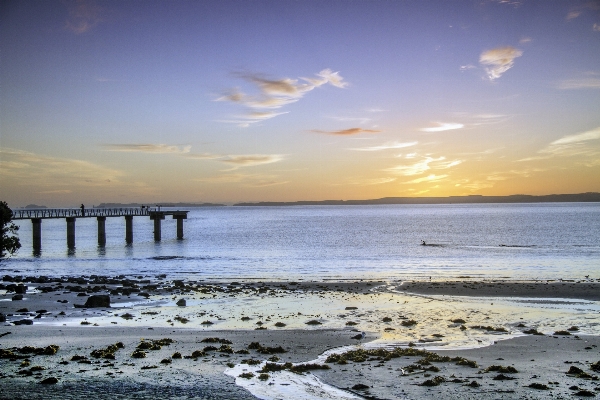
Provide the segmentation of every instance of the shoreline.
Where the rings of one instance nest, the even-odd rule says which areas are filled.
[[[422,295],[460,296],[477,297],[504,297],[537,298],[578,299],[600,301],[600,282],[596,281],[583,282],[579,280],[558,281],[554,280],[546,281],[535,281],[485,280],[481,281],[464,280],[460,281],[445,281],[441,282],[409,281],[402,282],[397,288],[399,290]]]
[[[532,396],[536,398],[566,398],[581,390],[600,395],[600,384],[590,366],[600,360],[600,334],[594,333],[600,325],[598,297],[600,282],[518,282],[514,281],[394,282],[373,281],[277,282],[210,282],[148,277],[72,277],[56,278],[20,277],[27,287],[22,300],[12,301],[15,277],[5,276],[0,294],[0,311],[9,321],[0,323],[0,348],[17,356],[0,358],[0,398],[68,398],[82,397],[92,390],[102,398],[210,398],[245,399],[262,398],[377,398],[396,399],[508,398]],[[366,356],[364,360],[326,363],[323,352],[366,351],[391,351],[397,348],[429,350],[440,356],[461,357],[477,363],[477,369],[448,362],[432,362],[434,369],[416,362],[422,357],[389,358],[379,353]],[[270,372],[260,381],[260,372],[269,358],[275,363],[316,363],[330,367],[299,374],[288,371]],[[94,294],[110,295],[111,308],[74,308]],[[152,343],[166,338],[174,341],[154,351],[145,350],[145,358],[133,358],[133,353],[142,342]],[[26,345],[41,348],[54,344],[60,347],[55,355],[32,355],[18,352]],[[121,341],[124,347],[114,353],[115,359],[93,358],[91,353]],[[519,373],[505,373],[506,381],[493,380],[501,373],[485,370],[494,365],[514,367]],[[589,379],[566,374],[572,365],[581,369]],[[13,326],[10,322],[23,319],[34,321],[32,325]],[[263,353],[250,345],[253,341],[270,350]],[[53,376],[58,383],[45,385],[38,383]],[[438,386],[423,386],[424,382],[435,378]],[[533,303],[513,300],[515,296],[532,299]],[[529,335],[523,332],[538,330],[546,335]],[[208,338],[218,338],[224,342],[201,342]],[[257,365],[244,364],[242,360],[255,360]],[[245,373],[255,373],[250,378],[239,377]],[[367,332],[364,340],[359,340],[361,331]],[[84,356],[84,360],[74,361],[73,356]],[[183,298],[185,307],[174,304]],[[494,298],[491,304],[479,298]],[[182,359],[171,357],[178,351]]]

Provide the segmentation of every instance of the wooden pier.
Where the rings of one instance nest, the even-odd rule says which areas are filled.
[[[126,224],[125,240],[127,244],[133,243],[133,217],[138,216],[147,216],[154,221],[154,241],[161,241],[161,221],[170,216],[177,221],[177,239],[183,239],[183,220],[187,218],[188,211],[166,211],[160,210],[160,207],[154,208],[148,207],[126,208],[98,208],[86,209],[82,207],[74,209],[21,209],[13,210],[13,220],[19,220],[30,219],[33,225],[32,229],[33,237],[33,250],[39,252],[41,249],[41,223],[43,219],[56,219],[63,218],[66,220],[67,240],[67,245],[69,249],[75,249],[75,222],[77,218],[96,218],[98,225],[98,245],[103,247],[106,243],[106,233],[105,224],[106,218],[113,217],[124,217]]]

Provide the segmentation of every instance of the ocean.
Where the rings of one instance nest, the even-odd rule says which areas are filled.
[[[600,203],[539,203],[535,204],[454,204],[430,205],[317,206],[241,207],[192,207],[184,226],[184,240],[176,240],[176,221],[168,218],[162,222],[162,242],[153,242],[153,221],[146,217],[134,217],[134,243],[126,246],[124,217],[106,218],[106,247],[97,246],[97,224],[95,218],[81,218],[76,221],[76,249],[69,253],[66,242],[66,224],[64,219],[42,220],[42,252],[34,256],[32,249],[32,223],[28,220],[17,221],[22,247],[16,255],[0,261],[0,273],[8,274],[59,276],[70,275],[149,275],[166,274],[173,279],[180,278],[215,280],[251,279],[268,280],[438,279],[443,280],[470,278],[478,279],[493,278],[522,280],[539,279],[579,279],[588,275],[598,279],[600,263]]]

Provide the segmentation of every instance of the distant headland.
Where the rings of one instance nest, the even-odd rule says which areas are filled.
[[[95,208],[134,208],[144,206],[148,206],[152,207],[156,206],[165,207],[180,208],[197,207],[210,207],[225,206],[225,204],[211,203],[187,203],[183,202],[173,203],[166,202],[164,203],[101,203]]]
[[[405,204],[467,204],[490,203],[539,203],[562,202],[600,202],[600,193],[594,192],[586,192],[588,193],[572,194],[530,195],[519,194],[506,196],[490,196],[476,195],[460,196],[438,197],[389,197],[377,199],[355,200],[335,200],[313,201],[277,202],[236,203],[232,206],[293,206],[316,205],[382,205]]]

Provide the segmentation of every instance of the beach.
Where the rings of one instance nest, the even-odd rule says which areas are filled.
[[[7,317],[0,327],[0,398],[73,398],[92,394],[96,398],[221,398],[226,399],[279,398],[378,398],[385,399],[448,398],[557,398],[600,393],[599,372],[590,369],[600,361],[599,310],[597,295],[600,283],[592,280],[576,282],[516,282],[512,281],[394,282],[375,281],[311,282],[206,282],[179,280],[162,276],[112,277],[97,276],[52,278],[5,276],[0,297],[0,312]],[[92,296],[110,296],[110,307],[83,307]],[[22,300],[13,300],[14,290],[25,291]],[[299,370],[291,367],[304,363],[310,366]],[[24,320],[32,321],[31,325],[13,325]]]

